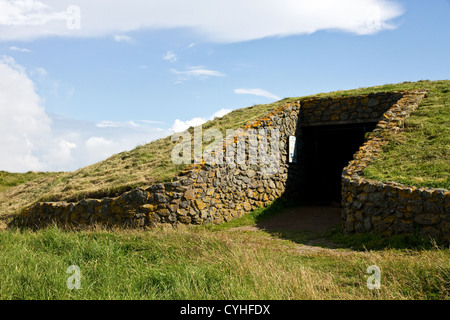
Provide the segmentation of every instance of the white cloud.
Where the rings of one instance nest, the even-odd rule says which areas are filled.
[[[38,171],[53,171],[66,170],[76,162],[72,152],[77,148],[77,144],[73,140],[74,136],[64,135],[56,135],[53,130],[54,122],[46,112],[38,95],[34,84],[28,76],[28,72],[11,57],[3,56],[0,61],[0,170],[16,172],[22,172],[31,170]]]
[[[9,49],[9,50],[14,51],[16,51],[26,53],[30,53],[31,51],[30,49],[17,47],[18,46],[11,46]]]
[[[54,136],[70,141],[77,145],[77,148],[71,150],[72,156],[71,160],[64,163],[65,170],[74,170],[103,160],[117,153],[135,148],[137,146],[170,135],[171,131],[158,128],[139,120],[140,121],[129,121],[123,122],[103,121],[99,123],[88,122],[64,118],[59,116],[52,115]]]
[[[165,123],[161,121],[145,120],[140,120],[134,121],[132,120],[124,122],[117,122],[104,120],[96,124],[95,126],[99,128],[145,128],[145,125],[142,125],[136,122],[140,122],[146,124],[163,124]]]
[[[133,121],[123,122],[104,121],[101,122],[96,124],[96,127],[101,128],[107,128],[109,127],[114,128],[118,128],[123,127],[121,128],[132,127],[141,127],[141,126]]]
[[[98,147],[99,146],[110,146],[114,143],[113,142],[102,137],[90,137],[85,143],[88,148],[92,148],[94,149]]]
[[[64,11],[57,12],[51,9],[51,7],[41,1],[29,0],[14,1],[8,0],[0,0],[0,25],[10,26],[15,28],[23,26],[41,26],[55,20],[63,20],[67,18],[67,13]]]
[[[190,127],[194,127],[202,124],[206,122],[207,120],[204,118],[193,118],[193,119],[185,121],[181,121],[180,119],[176,119],[173,124],[171,128],[172,131],[175,132],[182,132],[186,130]]]
[[[61,171],[67,170],[67,165],[72,163],[75,161],[74,156],[72,151],[78,147],[75,143],[68,141],[63,138],[54,137],[51,139],[52,143],[47,146],[47,153],[42,154],[42,166],[45,170],[49,170],[56,171],[63,170]]]
[[[133,38],[129,36],[125,35],[113,35],[113,39],[117,42],[125,42],[131,44],[135,44],[136,42],[137,41]]]
[[[39,170],[44,167],[36,152],[47,140],[51,132],[51,120],[46,114],[39,96],[38,96],[33,82],[29,79],[25,69],[21,66],[17,64],[13,58],[4,55],[0,60],[0,166],[1,170],[17,171],[27,167],[30,170]]]
[[[13,172],[40,171],[71,171],[105,159],[114,154],[122,151],[129,150],[139,145],[170,135],[173,131],[152,127],[153,121],[132,121],[120,122],[104,121],[97,123],[75,120],[46,113],[42,100],[36,92],[35,85],[29,77],[29,72],[12,58],[8,56],[0,56],[0,169]]]
[[[39,67],[29,73],[32,74],[36,74],[42,77],[44,77],[48,75],[48,71],[45,69],[41,67]]]
[[[220,118],[231,112],[233,110],[224,108],[222,109],[221,109],[213,114],[210,118],[210,120],[212,120],[216,118]]]
[[[168,51],[163,57],[163,59],[172,63],[176,62],[178,59],[177,55],[172,51]]]
[[[97,137],[96,136],[88,138],[85,143],[86,156],[92,164],[94,163],[107,158],[116,153],[123,151],[122,146],[120,146],[120,143],[114,142],[103,137]]]
[[[281,100],[281,98],[267,91],[261,89],[255,88],[257,89],[236,89],[233,91],[237,94],[247,94],[259,96],[264,97],[270,99],[277,100]]]
[[[189,67],[184,71],[180,71],[175,69],[171,69],[171,72],[177,75],[177,83],[179,83],[195,78],[202,80],[204,80],[210,77],[225,77],[225,74],[222,73],[218,71],[206,69],[202,66],[191,66],[193,67]]]
[[[182,132],[186,130],[190,127],[193,127],[201,125],[209,120],[213,120],[217,117],[222,117],[232,111],[231,109],[226,109],[224,108],[216,112],[210,117],[208,119],[199,117],[194,118],[190,120],[184,121],[177,119],[174,122],[170,130],[173,132],[177,133],[178,132]]]
[[[139,120],[139,122],[142,122],[148,124],[163,124],[166,123],[161,121],[147,120]]]
[[[93,37],[125,33],[135,30],[155,29],[189,28],[201,34],[208,40],[218,42],[238,42],[277,36],[308,34],[321,30],[339,30],[362,35],[375,33],[383,30],[395,28],[392,20],[402,15],[404,11],[401,5],[392,0],[269,0],[230,0],[226,1],[194,0],[189,1],[181,0],[153,1],[130,0],[125,2],[104,0],[24,0],[20,1],[0,0],[0,40],[21,40],[55,35],[65,36]],[[74,30],[67,27],[68,21],[71,17],[66,9],[71,5],[79,6],[81,15],[81,28]]]
[[[90,136],[85,142],[83,147],[83,153],[84,157],[89,164],[96,163],[106,159],[113,155],[123,151],[132,149],[137,146],[137,143],[128,137],[114,138],[110,137],[98,136]],[[103,134],[107,134],[105,131]]]

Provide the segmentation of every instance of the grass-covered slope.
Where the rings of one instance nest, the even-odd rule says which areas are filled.
[[[165,226],[145,231],[115,230],[103,230],[69,231],[52,227],[34,232],[30,230],[11,230],[0,233],[0,300],[16,299],[59,300],[95,300],[99,299],[140,300],[229,300],[310,300],[418,300],[437,299],[448,300],[450,296],[450,250],[446,247],[438,247],[432,242],[401,237],[385,239],[369,235],[348,237],[333,231],[323,235],[306,232],[243,231],[241,227],[248,226],[267,218],[267,211],[281,212],[283,207],[261,209],[242,218],[217,226],[182,226],[175,228]],[[70,275],[66,271],[71,264],[79,266],[81,273],[81,290],[69,290],[66,283]],[[370,290],[367,286],[369,275],[366,268],[375,264],[381,269],[380,290]]]
[[[391,142],[384,151],[383,155],[363,172],[366,177],[382,181],[392,181],[412,186],[450,189],[450,80],[432,83],[422,83],[423,88],[429,89],[429,93],[422,103],[419,109],[412,114],[405,122],[405,128],[404,133],[391,137]]]
[[[0,180],[0,219],[15,213],[19,210],[38,201],[75,201],[85,198],[98,198],[118,195],[130,189],[172,179],[184,167],[173,164],[170,157],[172,149],[176,143],[167,137],[139,147],[130,151],[120,153],[98,163],[76,171],[67,173],[49,173],[14,175],[2,173],[16,182]],[[419,186],[437,187],[450,189],[449,173],[450,169],[450,81],[422,81],[411,83],[392,84],[367,88],[318,94],[314,97],[329,97],[352,96],[387,91],[396,91],[418,89],[427,89],[429,93],[418,110],[407,120],[405,132],[392,138],[392,142],[388,147],[383,157],[368,168],[365,173],[367,177],[387,181],[392,181]],[[265,115],[272,109],[287,102],[313,97],[300,97],[288,98],[275,103],[236,110],[221,118],[217,118],[203,125],[204,130],[211,128],[220,129],[224,134],[226,129],[237,129],[249,121]]]
[[[13,173],[2,171],[0,171],[0,192],[2,192],[15,187],[21,185],[25,183],[29,183],[37,181],[44,179],[45,180],[49,178],[54,177],[62,173],[58,173],[48,172],[50,173],[42,172],[34,172],[30,171],[26,173]]]

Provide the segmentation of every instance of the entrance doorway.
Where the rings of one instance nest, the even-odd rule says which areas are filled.
[[[377,123],[360,123],[356,124],[311,126],[302,127],[302,132],[304,171],[304,182],[305,200],[312,203],[327,205],[333,202],[341,203],[341,176],[343,168],[348,165],[348,162],[353,159],[353,155],[365,141],[365,134],[375,129]]]

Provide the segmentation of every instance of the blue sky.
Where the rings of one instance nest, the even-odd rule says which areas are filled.
[[[173,133],[238,108],[271,102],[288,97],[408,81],[450,79],[450,1],[329,0],[307,1],[298,0],[222,1],[201,0],[141,1],[106,1],[26,0],[20,1],[0,0],[0,146],[0,170],[17,171],[37,171],[74,170],[101,160],[113,154]]]

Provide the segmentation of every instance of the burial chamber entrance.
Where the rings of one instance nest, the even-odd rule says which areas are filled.
[[[383,92],[364,96],[332,98],[314,98],[301,101],[298,116],[298,120],[296,128],[296,164],[289,169],[290,173],[287,185],[287,195],[304,204],[319,205],[327,206],[333,203],[341,204],[342,178],[342,172],[352,159],[354,155],[365,142],[368,133],[372,132],[383,119],[386,112],[395,106],[398,101],[404,96],[400,92]]]
[[[351,123],[335,125],[315,125],[302,127],[302,149],[303,155],[301,158],[303,164],[302,168],[303,200],[311,204],[327,205],[341,202],[341,176],[343,168],[346,167],[355,154],[365,141],[366,133],[373,131],[376,126],[377,122],[365,122],[363,123]]]

